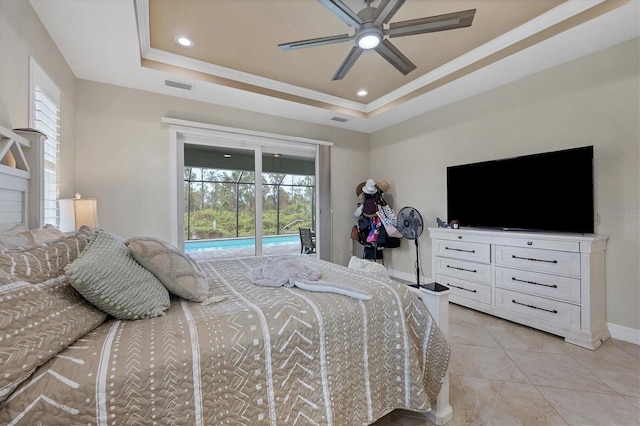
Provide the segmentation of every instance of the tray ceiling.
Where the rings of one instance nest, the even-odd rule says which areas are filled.
[[[375,131],[432,109],[637,36],[638,32],[637,1],[611,0],[407,0],[390,21],[395,22],[476,8],[475,18],[471,27],[391,39],[393,43],[418,67],[405,77],[373,51],[365,52],[342,81],[331,81],[333,75],[353,45],[349,42],[289,51],[280,50],[277,44],[304,39],[355,32],[320,3],[310,0],[97,0],[81,2],[65,0],[29,0],[77,77],[235,107],[367,132]],[[188,36],[196,45],[184,49],[175,42],[176,36]],[[367,6],[362,0],[343,0],[355,12]],[[190,90],[183,90],[166,82],[182,84]],[[369,93],[365,96],[356,95],[362,89]]]

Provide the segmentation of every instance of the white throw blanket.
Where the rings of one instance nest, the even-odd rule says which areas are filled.
[[[297,287],[304,290],[310,291],[336,293],[362,300],[371,300],[371,295],[363,290],[336,283],[318,280],[322,275],[319,270],[306,265],[298,259],[291,257],[282,257],[280,258],[268,259],[263,266],[255,268],[247,273],[250,282],[256,285],[272,287]]]

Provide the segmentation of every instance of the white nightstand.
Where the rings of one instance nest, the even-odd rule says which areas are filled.
[[[426,306],[446,338],[448,338],[449,314],[449,295],[451,291],[448,287],[436,284],[432,289],[422,287],[419,289],[411,287],[412,291],[416,292]],[[432,406],[432,410],[425,415],[429,420],[438,425],[443,425],[453,418],[453,413],[452,408],[449,403],[449,375],[447,371],[437,401]]]

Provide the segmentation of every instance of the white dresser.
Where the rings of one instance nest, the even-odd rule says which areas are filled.
[[[457,304],[564,337],[567,342],[594,350],[609,337],[605,319],[605,253],[608,236],[600,235],[519,232],[490,230],[429,228],[432,244],[432,272],[435,281],[451,288],[450,301]]]

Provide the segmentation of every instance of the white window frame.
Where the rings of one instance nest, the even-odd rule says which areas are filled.
[[[57,227],[59,223],[59,215],[58,202],[59,194],[60,132],[60,89],[42,69],[33,58],[29,58],[29,126],[47,135],[42,147],[31,147],[38,150],[38,160],[35,166],[40,168],[38,175],[42,176],[41,186],[38,190],[40,195],[38,223],[31,223],[32,227],[40,227],[48,223]],[[49,119],[49,123],[44,122]]]

